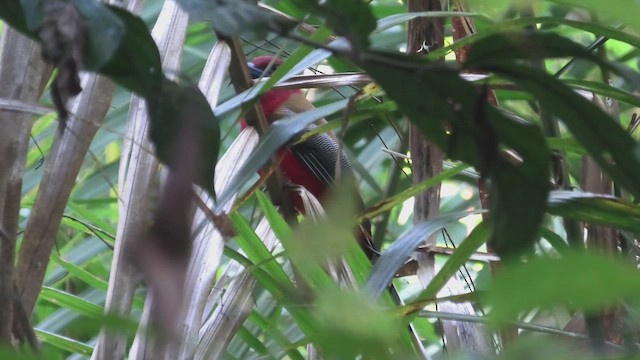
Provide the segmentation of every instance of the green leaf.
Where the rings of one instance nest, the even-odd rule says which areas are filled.
[[[299,7],[312,14],[320,16],[325,18],[328,26],[335,30],[338,35],[344,36],[351,41],[354,46],[361,46],[366,47],[369,43],[369,36],[376,28],[376,18],[374,17],[369,4],[362,0],[352,0],[348,1],[340,0],[294,0],[293,2]]]
[[[607,61],[583,46],[565,37],[552,33],[520,31],[522,32],[504,32],[492,35],[482,39],[469,48],[464,66],[470,69],[482,68],[488,65],[503,65],[512,63],[516,60],[537,60],[566,57],[579,58],[588,60],[625,78],[636,86],[640,86],[640,75],[612,62]]]
[[[250,226],[237,212],[232,212],[229,217],[232,222],[237,233],[236,241],[241,249],[247,254],[248,259],[252,261],[256,266],[260,266],[276,280],[281,283],[283,287],[291,287],[292,285],[288,276],[281,266],[266,247]]]
[[[620,88],[597,82],[585,80],[563,79],[563,82],[575,89],[583,90],[595,93],[602,96],[620,101],[621,102],[626,103],[635,107],[640,107],[640,98],[637,96]]]
[[[6,345],[0,345],[0,358],[4,359],[19,360],[32,360],[53,359],[57,359],[62,358],[62,354],[54,354],[56,355],[49,353],[45,353],[45,357],[39,354],[37,355],[33,354],[29,354],[27,350],[25,353],[19,353],[14,348],[10,348]]]
[[[196,183],[213,195],[213,179],[220,143],[220,130],[218,121],[214,116],[210,106],[204,96],[194,84],[178,84],[165,79],[160,93],[147,99],[151,119],[149,135],[155,146],[156,153],[161,161],[171,167],[178,162],[187,159],[175,159],[174,144],[180,133],[190,126],[195,126],[195,134],[198,138],[193,140],[199,147],[199,160],[191,159],[187,161],[198,161]],[[188,125],[187,121],[193,122]]]
[[[33,32],[29,31],[26,20],[25,14],[22,6],[19,0],[4,0],[0,2],[0,18],[7,24],[18,31],[32,38],[36,37]]]
[[[394,14],[378,20],[375,32],[380,32],[409,21],[416,18],[428,18],[451,17],[460,17],[458,16],[471,17],[480,16],[479,14],[467,12],[453,11],[431,11],[427,12],[411,12],[398,14]]]
[[[434,51],[426,56],[430,59],[439,59],[444,57],[447,53],[457,50],[481,40],[492,35],[508,31],[512,31],[539,24],[544,25],[562,25],[586,31],[598,36],[603,36],[607,38],[621,41],[636,47],[640,46],[640,38],[632,34],[620,30],[608,25],[591,22],[587,22],[572,20],[565,17],[546,16],[544,17],[534,17],[522,18],[494,23],[481,31],[466,37],[440,49]]]
[[[374,303],[368,294],[336,289],[318,294],[317,304],[315,308],[315,320],[319,325],[319,331],[312,339],[327,358],[342,359],[355,359],[360,355],[365,359],[394,359],[411,358],[410,354],[404,353],[398,346],[398,340],[400,333],[408,330],[403,325],[400,319],[384,308]]]
[[[295,25],[295,23],[287,20],[258,6],[255,0],[237,0],[233,1],[215,0],[178,0],[177,3],[197,21],[206,20],[210,22],[218,33],[228,36],[250,33],[262,33],[270,30],[285,33]]]
[[[555,191],[550,194],[548,205],[548,212],[553,215],[595,224],[613,227],[630,231],[640,233],[640,207],[619,198],[602,194],[572,192],[570,191]]]
[[[429,236],[448,224],[458,220],[463,217],[472,214],[471,212],[460,212],[456,213],[443,215],[433,219],[417,224],[400,236],[380,257],[376,262],[364,286],[365,290],[375,298],[379,297],[388,286],[395,275],[411,254],[418,246],[424,243]]]
[[[49,332],[35,328],[34,330],[36,335],[38,339],[45,343],[53,346],[59,349],[67,351],[76,354],[80,354],[90,356],[93,351],[93,347],[84,343],[65,336]]]
[[[640,198],[640,145],[629,136],[612,118],[596,105],[588,101],[576,93],[560,81],[543,72],[517,64],[489,65],[486,69],[511,79],[520,86],[534,95],[545,109],[562,120],[567,126],[573,135],[606,172],[619,184],[633,194],[636,198]]]
[[[621,300],[638,299],[637,295],[640,291],[640,279],[633,265],[602,256],[583,253],[574,253],[559,259],[544,258],[531,260],[525,263],[513,264],[497,274],[486,295],[487,304],[491,306],[491,318],[498,323],[514,320],[518,314],[537,308],[549,309],[559,305],[566,306],[573,310],[580,309],[586,311],[594,310]]]
[[[104,280],[99,278],[82,268],[72,263],[65,260],[58,255],[53,251],[52,256],[56,261],[60,265],[71,274],[86,283],[92,287],[106,292],[108,288],[108,283]]]
[[[87,40],[85,54],[83,61],[83,66],[88,69],[93,70],[98,69],[112,58],[119,47],[125,33],[125,26],[120,18],[116,15],[106,6],[100,2],[81,0],[74,0],[74,4],[87,23]]]
[[[47,2],[40,0],[20,0],[20,3],[23,10],[24,17],[27,27],[28,31],[35,34],[39,29],[42,24],[45,15]]]
[[[237,334],[244,342],[248,344],[251,349],[256,352],[256,354],[262,357],[268,358],[273,356],[262,341],[248,330],[245,326],[241,326],[238,330]]]
[[[255,193],[260,206],[272,229],[276,235],[278,239],[288,238],[292,236],[293,232],[291,228],[280,214],[276,208],[271,202],[267,195],[260,191],[258,191]]]
[[[532,248],[543,214],[549,189],[549,164],[550,154],[540,128],[509,114],[501,112],[486,103],[486,97],[471,84],[461,78],[456,70],[445,65],[431,64],[415,57],[377,53],[365,56],[362,66],[383,88],[427,138],[445,151],[447,157],[474,165],[483,175],[491,180],[492,196],[491,204],[493,233],[497,251],[501,256],[512,255]],[[500,146],[514,151],[523,162],[510,163],[500,151]]]
[[[570,250],[569,246],[565,240],[559,235],[549,229],[545,227],[541,227],[540,232],[541,236],[550,243],[557,252],[562,255],[566,255],[569,250]]]
[[[545,139],[537,125],[519,121],[513,115],[511,121],[502,116],[493,116],[492,119],[502,141],[513,150],[522,161],[522,163],[507,161],[503,155],[497,161],[496,168],[490,176],[491,181],[490,188],[491,199],[490,204],[491,213],[490,218],[493,229],[494,244],[497,253],[502,257],[517,255],[522,252],[531,250],[537,238],[538,229],[541,225],[549,189],[549,162],[550,158]]]
[[[102,307],[76,296],[60,290],[49,287],[42,287],[39,299],[44,300],[57,305],[74,311],[84,316],[91,318],[98,319],[102,318],[104,309]]]
[[[599,18],[610,20],[611,19],[615,19],[615,21],[624,23],[637,32],[640,28],[637,24],[637,15],[640,10],[640,6],[636,0],[617,0],[614,7],[609,3],[596,0],[550,0],[553,2],[560,4],[574,6],[591,10],[593,13],[598,14]]]
[[[133,15],[127,11],[114,6],[106,5],[124,25],[126,31],[115,54],[102,66],[97,69],[100,73],[106,75],[123,87],[144,97],[156,94],[160,89],[163,81],[162,66],[159,51],[145,24],[140,18]]]

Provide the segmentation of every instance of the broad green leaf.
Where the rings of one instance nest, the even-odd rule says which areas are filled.
[[[32,38],[35,38],[35,34],[29,30],[27,24],[25,14],[22,6],[20,0],[5,0],[0,2],[0,18],[10,26],[20,32]]]
[[[300,225],[295,228],[293,236],[280,240],[298,272],[308,283],[312,288],[319,292],[336,288],[336,280],[329,277],[327,273],[327,263],[344,263],[353,275],[354,285],[358,285],[365,279],[365,273],[370,269],[370,264],[363,252],[356,244],[354,237],[358,238],[362,235],[355,214],[360,201],[354,187],[353,179],[347,177],[333,187],[329,197],[322,198],[322,206],[326,214],[318,218],[307,216]]]
[[[320,293],[314,310],[315,318],[319,325],[319,331],[312,339],[327,358],[346,359],[357,358],[359,354],[365,359],[388,359],[411,358],[406,348],[399,348],[400,333],[408,330],[397,317],[390,312],[376,304],[368,294],[352,292],[347,290],[338,291],[334,290]]]
[[[506,145],[511,147],[523,162],[507,161],[503,155],[497,161],[496,168],[490,176],[491,181],[490,188],[491,197],[490,206],[491,212],[490,219],[492,226],[492,234],[496,251],[501,257],[507,257],[531,250],[536,240],[539,227],[542,221],[549,189],[549,162],[550,158],[545,139],[537,125],[518,120],[514,115],[511,121],[502,116],[491,117],[502,140]]]
[[[154,144],[157,156],[162,162],[171,166],[187,159],[175,159],[175,143],[182,132],[186,131],[194,136],[193,143],[199,147],[196,152],[200,159],[188,159],[197,162],[197,177],[194,181],[203,188],[213,194],[213,179],[220,143],[220,131],[219,124],[212,111],[206,99],[197,87],[191,84],[178,84],[168,80],[164,80],[160,93],[146,99],[151,117],[149,135]]]
[[[469,48],[464,66],[471,69],[491,65],[503,65],[512,63],[516,60],[539,60],[551,58],[571,57],[588,60],[629,80],[636,86],[640,86],[640,76],[636,73],[629,70],[615,63],[607,61],[583,46],[565,37],[552,33],[520,31],[522,32],[505,32],[493,35],[482,39]]]
[[[293,2],[299,7],[306,10],[312,14],[324,17],[328,26],[335,30],[338,35],[345,36],[355,47],[366,46],[369,44],[369,35],[376,29],[376,20],[371,11],[370,4],[363,0],[353,0],[349,1],[337,0],[294,0]]]
[[[581,155],[586,155],[587,153],[583,146],[572,136],[569,133],[561,137],[553,137],[547,138],[547,142],[550,149],[558,150],[562,151],[576,154]]]
[[[269,30],[285,33],[296,24],[287,20],[258,6],[256,1],[248,0],[225,1],[223,0],[177,0],[177,3],[197,21],[206,20],[212,24],[216,31],[224,35],[228,36],[251,33],[263,33]]]
[[[615,19],[615,21],[621,22],[627,24],[631,28],[637,31],[640,30],[640,26],[637,25],[637,17],[635,16],[640,10],[640,4],[634,0],[617,0],[614,7],[608,3],[596,0],[550,0],[555,3],[585,8],[590,10],[594,13],[599,15],[597,17],[611,21],[610,20]]]
[[[47,2],[40,0],[19,0],[21,5],[25,21],[27,26],[27,30],[32,33],[36,34],[43,22],[44,18],[46,14],[47,6]]]
[[[93,70],[99,69],[104,64],[111,60],[119,47],[125,32],[125,26],[120,18],[101,2],[81,0],[74,0],[74,4],[87,23],[87,40],[85,54],[83,61],[83,65],[86,69]]]
[[[532,93],[546,110],[564,122],[573,135],[606,172],[619,184],[633,194],[636,198],[640,198],[640,146],[612,118],[596,105],[586,100],[554,77],[536,69],[514,64],[505,64],[501,65],[491,65],[484,67],[488,70],[509,78],[526,90]]]
[[[426,57],[432,59],[438,59],[443,57],[449,52],[457,50],[481,40],[492,35],[501,33],[507,31],[512,31],[539,24],[544,25],[562,25],[586,31],[598,36],[602,36],[624,42],[634,46],[640,46],[640,38],[630,33],[619,30],[612,26],[590,22],[572,20],[566,17],[543,16],[545,17],[534,17],[522,18],[494,23],[481,31],[466,37],[440,49],[435,50]]]
[[[133,15],[127,11],[114,6],[107,6],[124,25],[126,31],[117,50],[107,63],[97,69],[100,73],[108,76],[117,83],[127,89],[145,97],[154,95],[161,89],[163,77],[160,56],[156,45],[145,24],[140,18]]]
[[[548,309],[559,305],[566,306],[573,310],[592,311],[621,300],[637,301],[640,290],[640,279],[637,275],[637,271],[633,265],[607,257],[584,253],[575,253],[559,258],[546,258],[530,259],[527,263],[512,264],[497,274],[485,296],[487,303],[492,309],[491,318],[498,323],[514,320],[518,314],[537,308]]]
[[[395,100],[399,107],[422,132],[425,136],[446,152],[447,157],[474,165],[485,176],[491,180],[492,196],[491,202],[493,235],[498,253],[502,255],[511,255],[530,249],[535,241],[537,230],[541,222],[549,189],[549,164],[550,155],[539,127],[507,113],[501,112],[487,104],[485,96],[470,83],[461,78],[455,69],[443,65],[431,64],[415,57],[378,53],[368,55],[361,65],[385,90],[388,96]],[[514,151],[521,161],[507,161],[499,149],[503,146]]]
[[[561,216],[567,218],[600,225],[613,227],[630,231],[640,233],[640,207],[619,198],[603,194],[585,193],[566,191],[555,191],[550,194],[548,205],[548,212],[553,215]]]
[[[83,56],[83,66],[91,71],[99,68],[112,58],[119,46],[125,32],[125,27],[121,20],[103,3],[94,1],[76,0],[60,2],[56,4],[52,1],[40,0],[20,0],[21,9],[17,9],[18,1],[4,1],[0,9],[0,18],[10,19],[9,23],[18,30],[32,37],[36,37],[48,12],[54,11],[64,4],[68,6],[74,6],[84,21],[74,26],[86,26],[86,41]]]

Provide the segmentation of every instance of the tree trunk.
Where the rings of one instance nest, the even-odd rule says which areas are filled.
[[[416,127],[412,126],[410,134],[410,148],[411,154],[413,183],[418,184],[432,177],[442,171],[443,163],[443,154],[441,150],[427,140]],[[409,20],[407,50],[407,54],[424,54],[442,47],[444,43],[444,27],[442,18],[418,18]],[[486,354],[488,350],[484,328],[480,325],[468,323],[451,321],[441,321],[445,340],[447,348],[453,351],[466,351]],[[416,196],[414,206],[414,223],[419,223],[438,216],[440,204],[440,184]],[[416,257],[418,262],[418,270],[417,275],[425,288],[435,274],[435,261],[433,253],[418,253]],[[442,11],[440,0],[408,0],[408,8],[409,12]],[[468,303],[459,304],[449,303],[441,303],[439,309],[450,312],[476,315],[473,307]],[[464,287],[456,277],[450,279],[444,290],[449,295],[464,292]],[[435,245],[437,234],[426,240],[425,246]]]

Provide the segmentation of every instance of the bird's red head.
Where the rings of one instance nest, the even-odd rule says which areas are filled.
[[[282,64],[283,60],[270,55],[266,55],[262,56],[259,56],[255,58],[251,61],[256,67],[262,69],[262,70],[266,69],[269,65],[269,64],[273,63],[273,66],[278,66]]]
[[[282,107],[292,94],[300,93],[300,90],[296,89],[271,89],[260,98],[260,102],[263,108],[265,114],[270,122],[277,120],[277,117],[272,116],[276,110]],[[283,63],[283,60],[274,56],[268,55],[256,57],[247,64],[252,77],[254,79],[271,76],[276,69]],[[241,126],[244,128],[245,124],[241,122]]]
[[[263,56],[259,56],[255,58],[248,64],[251,74],[254,79],[265,76],[270,76],[283,62],[283,60],[269,55],[265,55]]]

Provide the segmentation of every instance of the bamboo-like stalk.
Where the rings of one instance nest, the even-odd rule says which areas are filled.
[[[32,120],[32,115],[23,111],[0,110],[0,163],[0,343],[10,344],[15,313],[14,305],[17,294],[14,294],[14,261],[21,195],[22,179]],[[44,85],[50,74],[50,68],[43,63],[38,45],[11,28],[5,28],[0,39],[0,97],[5,97],[10,101],[29,103],[36,103],[43,91]]]
[[[137,273],[126,257],[125,252],[131,242],[143,232],[148,221],[148,210],[149,200],[153,193],[152,183],[156,178],[158,163],[152,151],[153,147],[148,138],[149,121],[146,106],[143,99],[133,95],[129,112],[128,127],[124,140],[119,171],[119,186],[120,191],[119,208],[119,218],[113,259],[105,308],[107,314],[127,317],[130,311],[137,281]],[[164,5],[152,33],[162,57],[164,68],[176,69],[180,64],[188,17],[172,0],[167,0]],[[100,334],[91,359],[121,359],[125,357],[127,341],[126,335],[107,331],[103,329]],[[143,341],[137,339],[139,352],[144,353],[150,339],[145,337]],[[145,328],[146,324],[140,323],[141,328]],[[150,299],[144,305],[149,307]],[[149,313],[150,309],[145,309],[145,313]]]
[[[178,355],[173,357],[177,359],[192,359],[197,351],[196,345],[202,341],[202,329],[207,318],[205,311],[210,293],[217,291],[214,288],[215,276],[221,259],[224,243],[224,237],[210,222],[206,222],[194,240],[194,246],[186,281],[185,292],[188,296],[185,300],[185,309],[183,327],[183,341],[180,347]],[[258,142],[258,134],[253,128],[247,128],[238,137],[216,165],[216,173],[215,188],[217,193],[221,192],[228,186],[230,181],[246,161]],[[242,302],[246,306],[252,304],[251,295],[252,285],[250,290],[238,289],[234,290],[234,301]],[[225,326],[224,331],[228,339],[222,342],[216,340],[216,351],[224,351],[238,328]],[[241,325],[249,314],[244,311],[234,315],[234,319]],[[199,224],[206,221],[205,215],[198,211],[194,220],[194,224]],[[228,204],[225,211],[229,211],[233,198]],[[230,296],[231,287],[225,292],[225,296]],[[233,307],[237,304],[228,303]]]
[[[212,315],[207,319],[200,332],[200,338],[193,359],[216,359],[221,358],[239,328],[249,315],[253,307],[252,293],[256,283],[252,275],[238,264],[233,262],[225,273],[231,276],[236,276],[224,293]],[[267,221],[263,219],[256,228],[256,233],[268,249],[273,250],[278,241],[271,230]]]
[[[69,109],[72,114],[64,132],[58,132],[45,166],[38,193],[29,218],[18,260],[18,279],[17,284],[22,294],[25,310],[30,314],[37,299],[64,210],[87,151],[109,108],[115,86],[111,80],[92,74],[83,74],[81,84],[83,91],[71,103]]]

